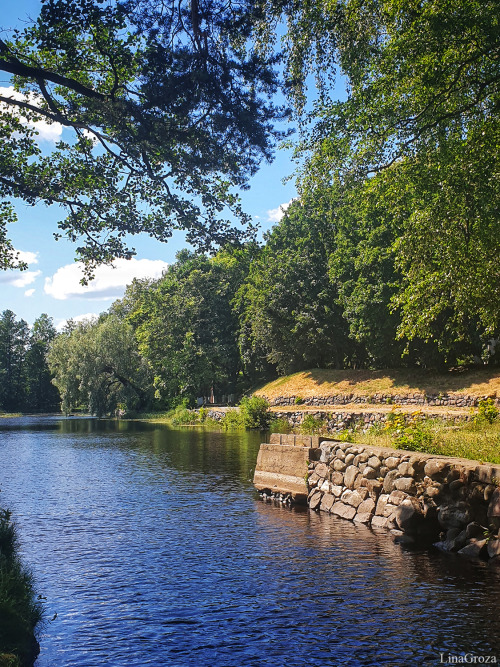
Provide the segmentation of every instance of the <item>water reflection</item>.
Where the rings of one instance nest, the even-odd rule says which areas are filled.
[[[217,434],[194,430],[171,430],[160,425],[53,419],[49,429],[36,428],[33,422],[1,431],[0,442],[2,502],[13,508],[20,525],[25,558],[32,564],[51,616],[57,611],[57,620],[48,625],[42,637],[42,652],[36,667],[75,665],[86,667],[144,665],[221,666],[260,665],[407,666],[439,663],[439,652],[499,653],[500,623],[497,614],[500,574],[486,564],[469,562],[432,551],[412,551],[393,544],[388,535],[329,516],[262,503],[254,494],[251,478],[260,439],[258,434]]]

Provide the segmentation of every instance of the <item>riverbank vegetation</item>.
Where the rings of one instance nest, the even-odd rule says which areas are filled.
[[[268,409],[270,404],[262,397],[252,396],[243,398],[238,406],[221,410],[205,407],[198,409],[191,409],[184,403],[169,411],[162,413],[142,413],[137,418],[157,422],[164,422],[176,426],[201,426],[216,429],[228,430],[255,429],[263,430],[268,429],[272,416]]]
[[[32,665],[38,653],[38,645],[34,635],[35,630],[43,620],[43,609],[41,598],[35,592],[32,575],[21,562],[19,556],[16,529],[11,519],[10,511],[0,508],[0,667],[27,667]]]

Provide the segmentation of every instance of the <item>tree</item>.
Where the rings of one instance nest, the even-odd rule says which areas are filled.
[[[304,129],[297,151],[305,159],[300,178],[301,192],[313,197],[315,192],[332,186],[357,212],[364,208],[377,228],[375,216],[392,217],[393,239],[387,239],[402,283],[392,302],[402,318],[397,335],[403,338],[428,340],[451,363],[466,349],[480,351],[480,340],[499,333],[500,325],[500,298],[497,290],[500,225],[498,210],[500,174],[498,152],[500,140],[500,29],[497,1],[457,0],[439,2],[408,0],[375,0],[369,3],[341,0],[335,3],[271,3],[267,9],[276,16],[288,15],[287,72],[289,91]],[[347,97],[342,102],[331,98],[331,84],[339,72],[345,76]],[[313,106],[307,106],[305,83],[310,72],[316,73],[318,88]]]
[[[24,409],[25,397],[25,376],[26,370],[24,365],[29,335],[28,325],[23,319],[17,320],[15,314],[9,310],[5,310],[0,316],[0,405],[6,412]]]
[[[231,301],[240,283],[248,262],[245,258],[246,253],[244,249],[238,251],[224,250],[211,259],[184,251],[178,253],[176,263],[170,266],[163,277],[141,296],[128,318],[135,328],[140,352],[148,361],[153,373],[157,399],[171,405],[180,399],[187,399],[192,402],[197,396],[209,396],[212,389],[218,394],[235,393],[237,386],[240,363],[237,342],[237,319],[231,306]]]
[[[25,360],[26,394],[26,408],[30,411],[51,411],[58,410],[60,405],[60,397],[57,389],[52,382],[52,377],[47,362],[47,356],[50,344],[56,336],[56,330],[53,324],[53,320],[47,314],[42,314],[36,319],[30,332],[28,347]]]
[[[233,215],[242,223],[249,223],[233,188],[244,187],[248,177],[255,172],[262,157],[269,160],[278,134],[271,123],[283,113],[267,101],[277,88],[272,59],[261,56],[251,43],[254,15],[251,0],[237,4],[213,0],[128,0],[105,4],[97,0],[43,0],[41,13],[35,24],[0,41],[0,70],[12,76],[15,92],[0,96],[0,206],[1,266],[16,263],[6,235],[6,224],[12,220],[11,198],[19,198],[30,204],[61,204],[67,217],[59,223],[60,231],[73,241],[82,240],[77,252],[89,265],[134,254],[124,236],[145,231],[161,241],[169,239],[173,229],[187,230],[187,240],[202,250],[228,240],[240,240],[253,231],[249,224],[246,233],[231,226]],[[50,155],[43,154],[36,140],[36,132],[28,122],[39,119],[74,130],[73,138],[60,141]]]
[[[238,309],[240,313],[240,348],[248,373],[266,373],[269,364],[283,374],[313,367],[343,367],[347,353],[347,328],[338,304],[338,290],[329,277],[329,256],[335,244],[335,227],[316,201],[293,202],[282,219],[266,237],[266,244],[251,265],[248,277],[241,287],[238,297]]]
[[[105,316],[96,321],[87,321],[71,327],[65,332],[55,338],[50,347],[48,358],[49,367],[54,376],[54,383],[60,391],[63,411],[68,412],[83,404],[91,413],[100,417],[107,414],[111,414],[119,407],[129,410],[145,408],[151,399],[150,392],[151,378],[146,364],[139,354],[131,326],[113,315]]]

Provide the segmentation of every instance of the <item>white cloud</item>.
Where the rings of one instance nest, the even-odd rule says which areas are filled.
[[[42,272],[40,270],[36,271],[25,271],[21,272],[12,270],[8,270],[0,273],[0,284],[5,284],[20,288],[25,287],[33,283]]]
[[[70,319],[74,322],[77,323],[85,321],[91,321],[97,319],[100,315],[97,313],[87,313],[79,315],[74,317],[60,320],[57,320],[55,327],[57,331],[62,331]]]
[[[64,300],[77,297],[93,300],[114,299],[122,296],[127,285],[131,283],[134,278],[142,279],[146,278],[157,279],[167,269],[168,264],[162,260],[134,259],[129,260],[116,259],[113,266],[101,266],[96,269],[94,279],[86,286],[81,285],[80,281],[83,275],[83,264],[79,262],[60,267],[53,276],[45,279],[44,291],[55,299]]]
[[[26,297],[30,297],[34,295],[35,290],[34,288],[25,291],[24,294]]]
[[[271,209],[267,211],[267,220],[270,222],[279,222],[283,218],[284,214],[292,202],[293,200],[292,198],[290,201],[282,204],[275,209]]]
[[[44,120],[38,120],[34,122],[28,122],[25,118],[21,117],[21,123],[35,128],[38,132],[38,139],[56,143],[61,137],[63,129],[62,125],[58,123],[49,123]],[[0,87],[0,96],[10,98],[20,101],[25,101],[31,104],[40,104],[41,97],[33,93],[24,94],[17,91],[11,86],[7,87]],[[0,102],[0,111],[9,113],[13,115],[17,115],[18,107]]]
[[[19,260],[27,263],[28,264],[38,264],[38,252],[24,251],[16,250],[17,255]]]

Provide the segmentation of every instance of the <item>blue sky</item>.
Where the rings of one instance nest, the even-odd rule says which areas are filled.
[[[138,253],[131,262],[120,261],[115,270],[108,266],[97,270],[96,279],[86,288],[80,287],[81,269],[74,261],[75,245],[64,239],[55,242],[52,234],[57,231],[57,221],[63,217],[60,209],[39,204],[35,208],[16,201],[19,221],[8,229],[15,248],[23,253],[23,257],[29,264],[28,271],[0,272],[0,311],[10,309],[31,324],[43,312],[53,317],[56,325],[61,326],[67,318],[77,318],[106,310],[114,300],[123,294],[125,286],[134,277],[158,277],[166,265],[174,261],[176,252],[186,246],[183,234],[178,233],[165,245],[145,235],[136,236],[132,242]],[[252,178],[249,191],[241,193],[244,208],[261,226],[262,232],[268,229],[280,218],[280,206],[289,202],[296,194],[293,180],[283,183],[283,178],[291,174],[294,168],[290,151],[280,150],[271,165],[263,163],[258,173]],[[1,30],[21,25],[27,16],[36,17],[40,3],[33,0],[8,1],[2,5]],[[57,128],[41,128],[40,143],[48,151],[57,137]],[[0,87],[7,88],[10,84],[8,77],[0,75]]]

